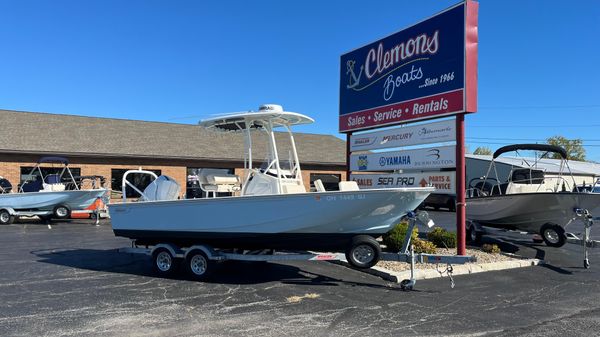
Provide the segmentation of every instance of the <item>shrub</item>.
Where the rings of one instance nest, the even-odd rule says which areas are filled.
[[[502,251],[501,250],[496,244],[483,244],[482,246],[482,250],[485,252],[493,254],[498,254]]]
[[[390,231],[383,235],[383,243],[387,246],[388,250],[396,252],[400,250],[404,241],[408,227],[408,222],[401,222],[393,227]],[[414,243],[418,238],[418,231],[416,227],[415,227],[411,235],[411,241]]]
[[[413,241],[414,249],[415,253],[419,253],[434,254],[436,253],[436,245],[431,242],[423,240],[417,238],[417,239]]]
[[[439,227],[435,227],[431,232],[427,233],[427,237],[429,241],[430,241],[436,246],[440,248],[455,248],[457,244],[457,236],[455,232],[451,232]]]

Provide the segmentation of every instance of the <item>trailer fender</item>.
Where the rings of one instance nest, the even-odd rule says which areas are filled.
[[[13,208],[9,207],[0,207],[0,210],[6,210],[9,214],[13,216],[17,216],[18,215],[16,211]]]
[[[200,250],[205,253],[210,260],[220,260],[224,258],[221,254],[217,253],[212,247],[204,245],[195,245],[190,247],[186,250],[186,252],[183,258],[187,258],[188,253],[193,251],[197,249]]]
[[[166,249],[170,252],[173,257],[180,257],[181,255],[181,251],[177,246],[170,244],[165,243],[161,243],[153,247],[150,253],[151,257],[157,249],[162,248]]]

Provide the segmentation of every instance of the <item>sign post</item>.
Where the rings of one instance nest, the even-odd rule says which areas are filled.
[[[347,179],[353,169],[361,171],[406,169],[411,170],[456,167],[457,227],[457,253],[465,256],[465,228],[466,214],[465,191],[465,148],[464,113],[477,112],[477,96],[478,2],[466,0],[407,28],[342,55],[340,65],[340,98],[339,131],[347,134]],[[453,158],[444,163],[423,159],[422,149],[406,150],[407,154],[391,153],[375,153],[351,156],[351,151],[366,151],[369,144],[359,141],[351,142],[362,135],[354,132],[418,121],[455,115],[456,147],[437,147],[437,159],[451,150]],[[448,141],[441,139],[434,141],[421,139],[412,144],[419,144]],[[373,148],[391,148],[391,145],[375,144]],[[391,144],[400,144],[401,138],[391,139]]]

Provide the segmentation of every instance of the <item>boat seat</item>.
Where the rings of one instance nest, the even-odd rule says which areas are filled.
[[[37,179],[33,181],[26,181],[26,182],[22,184],[21,189],[23,192],[39,192],[43,187],[41,179],[38,176]]]
[[[317,192],[325,192],[326,190],[321,179],[318,179],[314,181],[314,185],[316,189]]]
[[[50,174],[46,176],[44,180],[46,184],[57,184],[61,182],[60,176],[57,174]]]
[[[198,174],[197,176],[200,189],[206,193],[208,197],[216,197],[216,193],[232,193],[240,190],[241,180],[237,175],[225,174],[216,174]]]
[[[282,185],[283,193],[284,194],[306,193],[306,189],[305,189],[304,185],[303,185],[299,183],[289,183],[291,184],[286,184]]]
[[[340,191],[358,191],[359,189],[359,187],[356,181],[340,181],[338,185]]]
[[[162,175],[153,181],[144,189],[142,197],[139,199],[142,201],[160,201],[175,200],[179,198],[180,188],[179,184],[172,178],[168,176]]]

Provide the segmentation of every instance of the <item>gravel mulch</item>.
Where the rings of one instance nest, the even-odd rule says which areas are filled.
[[[482,264],[503,261],[520,260],[524,259],[515,255],[509,255],[504,253],[494,254],[487,253],[476,247],[468,247],[466,250],[466,255],[475,256],[478,260],[475,262],[471,262],[468,264]],[[410,270],[410,264],[408,263],[391,261],[379,261],[376,266],[379,267],[398,272],[403,271]],[[440,265],[425,263],[427,264],[416,264],[416,269],[435,269],[444,268],[444,265]],[[456,255],[456,249],[437,248],[436,252],[437,254],[452,255]]]

